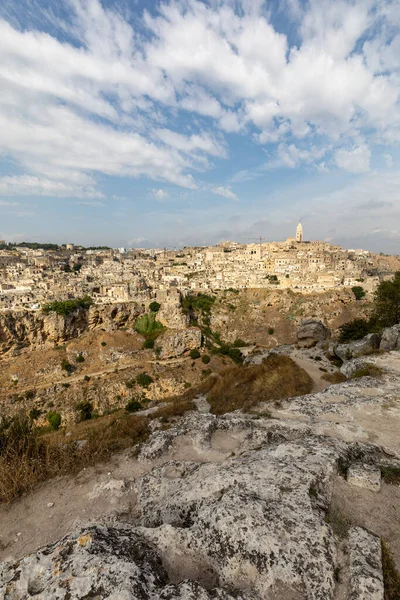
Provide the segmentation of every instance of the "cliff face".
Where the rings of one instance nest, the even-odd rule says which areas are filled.
[[[137,317],[143,310],[137,303],[125,303],[102,307],[94,306],[87,310],[80,308],[65,316],[52,313],[45,315],[38,311],[9,311],[0,313],[0,342],[3,348],[3,352],[15,347],[33,347],[42,346],[46,347],[78,337],[86,331],[100,327],[107,331],[113,331],[119,328],[127,326],[133,327]]]
[[[6,555],[26,554],[25,558],[0,563],[0,597],[16,599],[34,596],[41,599],[78,598],[216,600],[339,600],[384,600],[380,537],[386,538],[399,558],[399,519],[394,516],[399,497],[398,487],[381,480],[381,469],[399,467],[399,407],[400,355],[396,352],[369,357],[370,362],[386,371],[379,381],[368,376],[330,387],[327,391],[284,401],[273,409],[272,419],[263,417],[266,406],[260,405],[254,414],[233,413],[218,417],[193,411],[168,430],[156,426],[138,455],[126,454],[98,471],[70,479],[67,488],[58,489],[62,482],[50,482],[29,499],[29,511],[23,510],[15,530],[18,506],[8,507],[0,526],[5,543],[11,540]],[[32,510],[39,511],[33,527]]]

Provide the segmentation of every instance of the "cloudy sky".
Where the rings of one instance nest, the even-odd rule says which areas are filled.
[[[400,0],[51,0],[1,0],[0,11],[0,238],[129,246],[175,246],[214,243],[228,238],[244,242],[260,236],[270,240],[291,236],[300,217],[308,239],[326,239],[347,246],[400,254]]]

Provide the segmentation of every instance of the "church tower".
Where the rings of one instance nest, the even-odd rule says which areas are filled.
[[[296,229],[296,241],[299,242],[303,242],[303,228],[301,222],[299,222]]]

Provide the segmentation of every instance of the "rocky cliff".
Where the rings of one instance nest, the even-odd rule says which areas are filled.
[[[192,412],[167,431],[157,427],[137,456],[125,455],[86,482],[69,483],[69,494],[59,495],[59,504],[49,511],[53,520],[73,532],[20,559],[7,560],[0,567],[0,598],[11,600],[26,598],[51,599],[106,598],[110,599],[277,600],[383,600],[384,584],[381,555],[381,536],[387,539],[400,559],[398,506],[399,490],[380,474],[400,467],[400,449],[398,431],[400,424],[400,354],[395,352],[367,358],[385,372],[380,379],[364,377],[335,385],[321,392],[271,405],[261,406],[252,414],[233,413],[219,417],[208,414],[203,401],[202,413]],[[90,525],[75,522],[82,505],[89,507],[99,507]],[[23,532],[29,517],[22,514],[17,528]],[[7,514],[7,528],[17,513],[13,506]],[[39,517],[36,526],[49,521],[49,513]],[[80,504],[71,515],[73,495]],[[45,492],[55,494],[55,486]]]

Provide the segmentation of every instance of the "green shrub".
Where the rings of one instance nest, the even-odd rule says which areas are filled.
[[[155,344],[155,343],[154,339],[146,338],[143,344],[143,348],[146,349],[153,349]]]
[[[135,384],[135,381],[133,380],[127,380],[125,383],[126,387],[129,389],[130,389],[134,388]]]
[[[70,383],[66,383],[68,382],[60,384],[63,386],[61,387],[68,388],[70,387]]]
[[[140,373],[136,378],[136,382],[143,387],[147,387],[153,382],[153,378],[146,373]]]
[[[33,421],[37,419],[42,413],[42,411],[36,408],[34,408],[30,410],[29,414],[29,418]]]
[[[194,360],[199,358],[200,357],[200,353],[198,349],[194,349],[190,350],[190,358]]]
[[[54,311],[56,314],[65,316],[73,312],[79,308],[88,309],[93,303],[93,299],[88,295],[76,299],[61,301],[54,301],[50,303],[45,304],[42,308],[42,312],[45,314],[49,314]]]
[[[63,359],[61,363],[61,367],[63,371],[64,370],[69,373],[71,373],[74,369],[73,365],[67,360],[65,359]]]
[[[202,356],[202,360],[203,364],[208,364],[210,361],[211,360],[209,355],[205,354]]]
[[[56,430],[58,430],[61,424],[61,414],[55,411],[49,411],[46,417],[51,429]]]
[[[86,401],[83,401],[75,405],[75,410],[77,414],[77,421],[80,422],[90,420],[92,417],[93,410],[93,406],[90,402]]]
[[[149,307],[150,311],[156,313],[160,310],[161,306],[158,302],[154,301],[150,303]]]
[[[397,271],[392,281],[384,281],[379,284],[374,296],[374,305],[373,314],[378,324],[382,327],[389,327],[400,322],[400,271]]]
[[[362,286],[354,286],[353,288],[352,286],[352,291],[357,301],[362,299],[362,298],[366,296],[366,293]]]
[[[85,375],[83,379],[85,382],[91,381],[89,380],[91,379],[89,375]]]
[[[102,347],[105,347],[107,345],[105,341],[102,341],[101,344]]]
[[[134,328],[136,332],[142,335],[147,339],[155,340],[165,329],[165,328],[161,323],[156,320],[156,312],[151,312],[143,315],[137,318]]]
[[[80,354],[77,354],[75,359],[77,363],[82,363],[86,360],[85,359],[82,353],[78,353]]]
[[[135,398],[131,398],[127,404],[126,403],[125,410],[128,412],[137,412],[137,411],[142,409],[143,407],[141,403]]]
[[[247,343],[240,338],[236,338],[233,344],[233,346],[238,348],[243,347],[248,345]]]
[[[358,318],[346,323],[339,327],[339,342],[344,343],[360,339],[364,337],[368,334],[377,331],[376,322],[362,318]]]
[[[275,331],[276,330],[272,327],[269,327],[268,329],[268,333],[269,335],[273,335]]]

